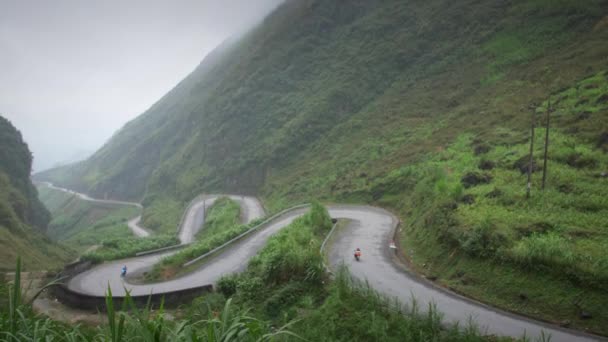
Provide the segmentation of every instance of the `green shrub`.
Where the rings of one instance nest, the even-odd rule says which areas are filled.
[[[263,279],[265,283],[272,284],[282,283],[294,280],[298,280],[313,283],[318,283],[323,278],[324,272],[324,268],[322,262],[322,258],[319,252],[320,244],[320,240],[313,235],[313,230],[319,226],[311,227],[313,213],[312,209],[310,213],[295,220],[289,227],[284,229],[269,240],[263,251],[250,261],[250,271]],[[325,226],[328,223],[322,223],[321,226]],[[321,217],[321,213],[316,213]]]
[[[234,295],[236,293],[238,284],[238,276],[236,275],[230,275],[222,277],[217,283],[216,286],[217,291],[221,293],[226,297],[230,297]]]
[[[461,248],[469,255],[477,257],[493,257],[499,249],[506,243],[507,238],[501,234],[497,232],[491,220],[486,218],[482,223],[476,226],[471,230],[464,233],[460,240]]]
[[[237,287],[237,291],[241,297],[247,298],[249,300],[254,300],[263,297],[267,291],[267,287],[264,282],[262,278],[256,275],[250,274],[238,278]]]
[[[184,307],[187,312],[187,317],[193,321],[197,321],[206,319],[220,313],[225,306],[227,300],[230,296],[226,297],[223,293],[219,292],[212,292],[202,296],[194,299],[191,305]]]
[[[300,282],[290,282],[274,290],[268,299],[266,299],[263,305],[265,314],[271,317],[276,317],[280,315],[284,308],[287,308],[299,301],[301,295],[306,292],[306,288],[310,285]]]
[[[313,233],[319,235],[323,234],[327,232],[331,229],[332,225],[331,218],[326,208],[316,201],[314,201],[311,206],[310,211],[308,215],[308,224],[312,227]]]

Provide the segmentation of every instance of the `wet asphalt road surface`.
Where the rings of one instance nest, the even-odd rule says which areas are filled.
[[[128,284],[127,279],[120,277],[120,271],[123,265],[127,266],[128,273],[141,273],[149,269],[163,258],[178,252],[173,251],[104,263],[74,277],[67,284],[71,290],[84,294],[104,296],[109,285],[111,287],[113,295],[118,297],[126,295],[125,289],[131,290],[131,295],[146,295],[152,293],[160,293],[191,288],[214,283],[225,274],[229,274],[242,269],[246,265],[246,261],[258,251],[248,244],[237,250],[237,244],[227,249],[221,256],[222,263],[207,263],[205,267],[187,275],[170,281],[156,284]],[[200,197],[189,207],[178,235],[183,245],[193,241],[195,235],[202,226],[205,218],[205,213],[217,198],[226,195],[209,195]],[[250,197],[227,195],[241,204],[241,219],[245,223],[264,216],[264,209],[256,198]],[[264,231],[240,242],[244,242],[263,238],[271,231]],[[249,250],[254,254],[242,255]],[[228,253],[230,257],[223,255]]]
[[[362,281],[366,281],[376,290],[392,299],[396,298],[402,304],[411,304],[414,297],[421,311],[427,311],[429,303],[434,303],[446,322],[459,322],[461,326],[467,326],[469,319],[479,327],[480,331],[489,334],[518,337],[526,336],[533,339],[540,337],[543,332],[551,335],[551,341],[598,341],[598,337],[584,334],[529,319],[476,303],[460,296],[436,287],[426,281],[409,273],[393,262],[393,252],[389,247],[398,222],[396,218],[389,213],[381,209],[366,207],[346,207],[330,209],[332,218],[346,218],[351,220],[347,227],[337,232],[329,251],[329,259],[333,268],[345,265],[353,276]],[[362,261],[356,262],[353,253],[356,248],[362,248]]]

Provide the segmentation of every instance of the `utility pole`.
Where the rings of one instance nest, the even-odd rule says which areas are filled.
[[[543,170],[542,185],[542,189],[544,192],[545,187],[547,172],[548,147],[549,143],[549,135],[550,121],[550,117],[552,110],[551,106],[551,102],[549,99],[546,114],[546,133],[545,137],[544,154]]]
[[[533,105],[531,106],[530,106],[532,114],[531,117],[531,135],[530,142],[529,161],[527,177],[526,198],[530,198],[531,186],[531,178],[533,163],[533,148],[534,144],[535,126],[535,106]]]

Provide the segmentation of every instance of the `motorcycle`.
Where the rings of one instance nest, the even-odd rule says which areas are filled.
[[[356,261],[360,261],[361,253],[358,249],[356,252],[355,250],[354,256],[356,260]]]
[[[127,273],[127,271],[126,267],[123,267],[121,270],[121,277],[125,277]]]

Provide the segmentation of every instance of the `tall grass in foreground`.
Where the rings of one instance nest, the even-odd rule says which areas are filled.
[[[470,323],[463,329],[456,325],[447,327],[442,324],[442,314],[436,310],[435,305],[429,305],[428,310],[421,310],[414,299],[410,305],[405,305],[378,293],[367,283],[353,280],[345,267],[338,270],[330,289],[329,295],[321,307],[310,315],[307,320],[302,320],[294,329],[299,333],[306,331],[305,338],[316,341],[346,341],[350,340],[371,341],[487,341],[487,337],[481,335],[474,324]]]
[[[409,304],[404,304],[381,294],[372,288],[368,283],[353,279],[345,267],[341,267],[329,288],[329,294],[322,305],[294,326],[294,331],[310,341],[450,341],[460,342],[479,341],[530,341],[547,342],[551,340],[550,335],[544,333],[535,339],[531,339],[525,336],[515,339],[509,337],[489,336],[482,334],[471,318],[463,324],[446,324],[443,320],[443,314],[439,312],[434,304],[430,303],[426,309],[421,308],[414,297]]]
[[[457,342],[480,341],[508,341],[512,339],[492,336],[483,336],[471,321],[466,326],[444,325],[441,315],[432,304],[425,310],[421,310],[414,299],[406,306],[378,293],[367,284],[352,279],[345,268],[340,269],[333,281],[329,282],[322,265],[322,257],[319,252],[320,242],[331,227],[331,220],[326,209],[314,202],[309,213],[297,219],[288,227],[270,238],[266,246],[250,263],[245,273],[222,279],[218,285],[219,292],[196,299],[187,309],[183,319],[169,320],[162,305],[155,311],[149,302],[142,310],[136,307],[128,294],[120,311],[115,307],[110,288],[106,297],[107,323],[95,329],[77,326],[67,326],[33,314],[29,305],[22,304],[20,285],[20,265],[17,266],[16,280],[9,293],[11,305],[8,311],[0,310],[0,341],[113,341],[295,341],[453,341]],[[547,341],[548,337],[540,336],[539,341]]]
[[[0,308],[0,341],[14,342],[27,341],[110,341],[114,342],[129,341],[205,341],[212,342],[221,341],[225,342],[238,341],[273,341],[282,336],[296,339],[299,337],[288,330],[288,325],[278,329],[272,329],[270,324],[249,315],[247,311],[234,307],[229,299],[218,314],[210,313],[207,318],[196,320],[191,317],[175,322],[166,320],[162,303],[156,312],[150,302],[142,309],[136,306],[128,294],[120,311],[115,307],[110,288],[106,296],[107,318],[108,323],[93,329],[78,325],[72,326],[62,324],[45,317],[35,315],[29,302],[24,304],[21,286],[21,264],[19,259],[17,265],[14,283],[7,287],[9,306]]]

